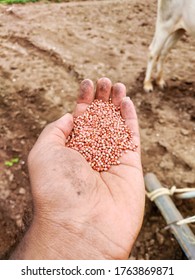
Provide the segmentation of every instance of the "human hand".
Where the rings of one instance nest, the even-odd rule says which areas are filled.
[[[138,123],[134,106],[131,100],[126,97],[126,90],[123,84],[118,83],[113,86],[108,78],[101,78],[97,83],[97,87],[95,92],[93,84],[90,80],[84,80],[81,85],[74,116],[82,114],[95,98],[107,101],[110,97],[115,105],[120,105],[121,113],[127,125],[134,133],[134,141],[138,146],[137,150],[124,153],[120,159],[121,165],[113,166],[106,172],[97,172],[93,170],[85,159],[80,153],[65,146],[65,142],[73,127],[73,117],[70,113],[50,124],[43,130],[29,155],[28,162],[32,193],[34,205],[34,216],[32,224],[25,237],[27,246],[19,245],[18,250],[13,254],[13,258],[34,259],[127,259],[141,227],[143,217],[145,193],[140,153],[140,143]]]

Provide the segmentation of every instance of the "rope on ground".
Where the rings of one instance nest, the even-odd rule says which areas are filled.
[[[188,198],[194,198],[195,196],[195,188],[185,188],[179,189],[175,187],[177,186],[172,186],[170,189],[163,187],[157,189],[151,192],[146,192],[147,197],[152,201],[153,201],[160,196],[165,195],[173,196],[175,194],[177,198],[185,199]],[[195,222],[195,216],[190,217],[186,218],[185,218],[179,221],[175,222],[176,225],[182,225],[186,224],[193,223]]]
[[[176,186],[172,186],[170,189],[163,187],[157,189],[151,192],[146,192],[147,197],[152,201],[153,201],[160,196],[164,195],[168,195],[171,196],[175,194],[177,198],[185,199],[188,198],[195,198],[195,188],[177,188]]]
[[[189,217],[176,222],[177,225],[181,225],[190,223],[194,223],[195,221],[195,216],[191,216],[193,217]]]

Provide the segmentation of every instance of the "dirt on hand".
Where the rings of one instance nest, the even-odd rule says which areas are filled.
[[[143,82],[147,59],[147,50],[154,34],[157,7],[155,0],[147,1],[108,1],[104,1],[68,1],[68,3],[33,3],[24,5],[0,6],[0,116],[0,167],[1,173],[0,182],[0,255],[2,259],[9,256],[9,251],[21,237],[22,233],[31,221],[32,211],[32,205],[29,180],[26,160],[29,152],[41,131],[46,124],[55,120],[67,112],[72,112],[74,107],[80,82],[83,78],[90,78],[95,82],[99,77],[106,76],[114,82],[121,82],[125,84],[129,95],[135,104],[139,120],[141,136],[142,158],[144,173],[151,172],[155,173],[163,185],[170,187],[174,185],[179,188],[195,186],[195,131],[194,122],[195,118],[194,39],[186,36],[179,42],[169,55],[165,67],[165,78],[168,83],[167,89],[163,92],[156,87],[153,93],[147,95],[143,90]],[[186,258],[176,240],[169,230],[165,230],[166,223],[154,203],[147,199],[143,226],[129,259],[182,259]],[[176,205],[184,217],[193,216],[195,211],[195,199],[181,200],[173,198]],[[190,228],[195,232],[193,224]]]

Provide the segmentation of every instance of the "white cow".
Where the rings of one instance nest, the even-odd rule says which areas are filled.
[[[158,10],[157,17],[155,34],[149,49],[148,61],[145,79],[144,82],[144,90],[147,92],[151,92],[153,89],[151,78],[152,70],[156,61],[157,64],[157,68],[156,83],[163,89],[165,86],[165,82],[163,78],[163,64],[167,55],[171,49],[185,32],[185,31],[194,36],[195,36],[195,0],[158,0]]]

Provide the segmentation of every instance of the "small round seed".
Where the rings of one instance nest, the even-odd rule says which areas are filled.
[[[123,152],[127,152],[127,150],[135,151],[137,149],[137,145],[133,143],[133,133],[127,126],[122,118],[120,114],[120,107],[116,107],[110,100],[106,102],[101,101],[96,99],[87,109],[83,115],[79,116],[74,119],[74,125],[73,130],[71,134],[67,139],[66,146],[76,150],[82,154],[89,163],[93,169],[99,172],[106,171],[113,165],[117,165],[120,164],[119,158],[120,158]]]

